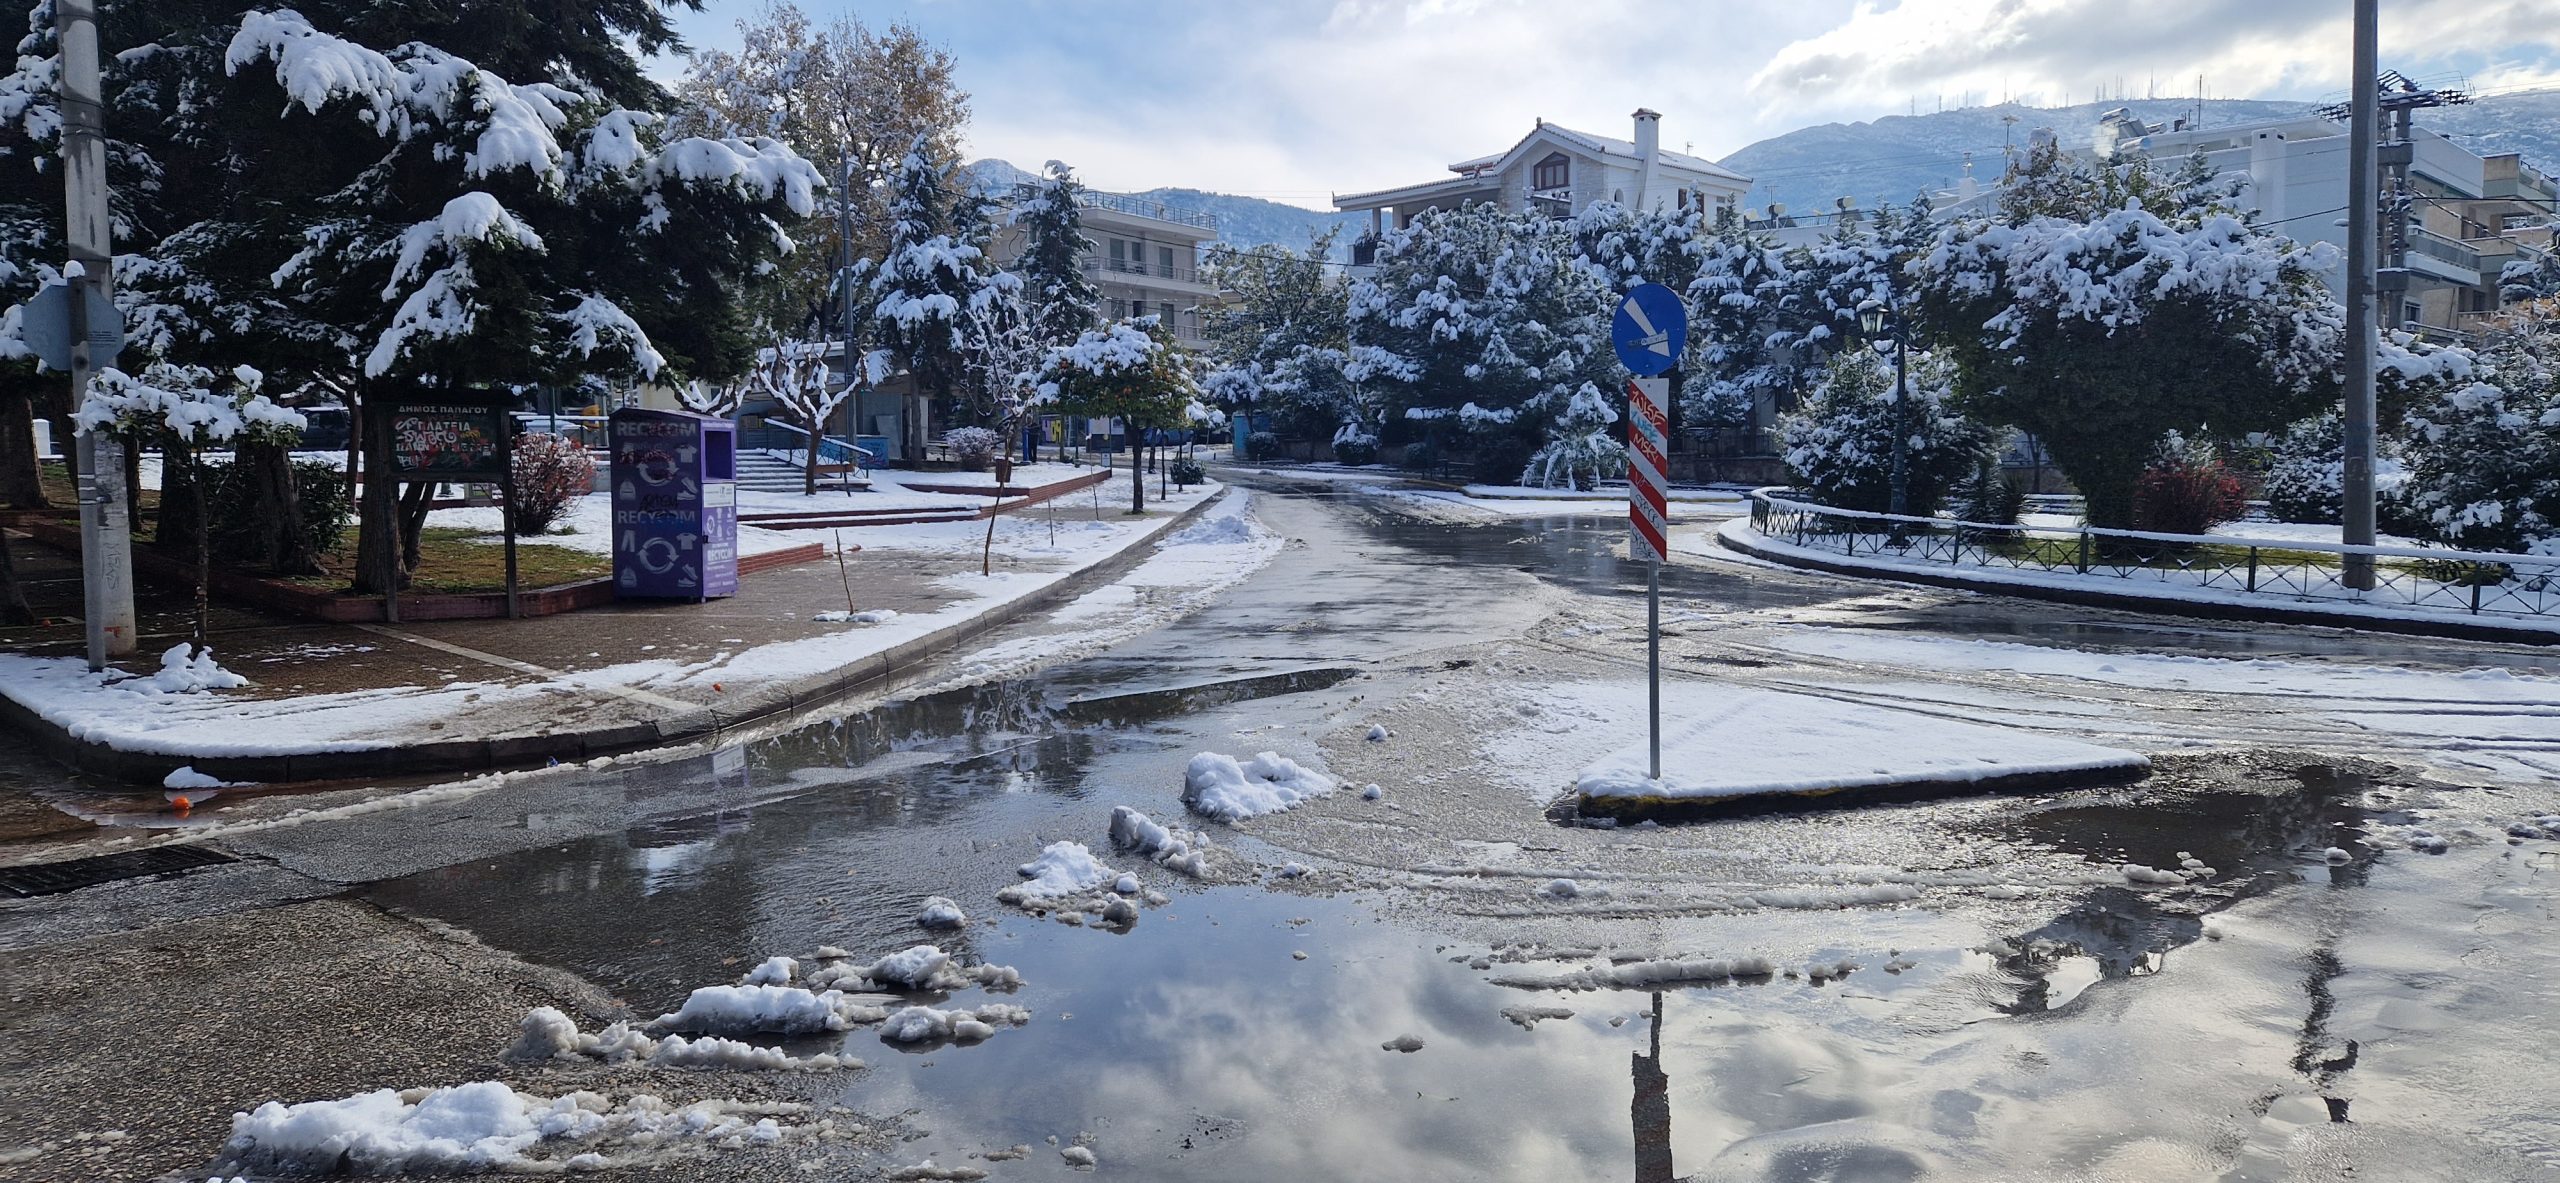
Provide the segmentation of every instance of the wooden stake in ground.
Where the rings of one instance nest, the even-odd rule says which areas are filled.
[[[852,614],[855,610],[853,593],[850,588],[849,573],[845,560],[840,528],[832,531],[842,584],[847,601],[847,614]]]
[[[992,540],[996,524],[996,520],[1002,509],[1004,493],[1009,485],[1012,463],[1010,442],[1008,442],[1007,455],[997,461],[995,497],[988,511],[988,525],[982,552],[982,577],[991,575],[991,562]]]

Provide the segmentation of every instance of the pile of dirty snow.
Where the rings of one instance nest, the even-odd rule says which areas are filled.
[[[1163,867],[1193,878],[1204,877],[1206,855],[1210,848],[1207,838],[1199,832],[1170,828],[1156,822],[1144,813],[1127,806],[1114,806],[1109,835],[1116,846],[1147,857]]]
[[[450,1174],[492,1171],[531,1173],[596,1170],[633,1164],[637,1153],[672,1147],[736,1148],[774,1144],[813,1128],[782,1125],[776,1118],[805,1113],[803,1105],[714,1100],[678,1105],[644,1094],[617,1104],[594,1092],[574,1092],[557,1098],[518,1093],[500,1081],[481,1081],[452,1087],[373,1091],[341,1099],[291,1104],[270,1101],[236,1116],[218,1170],[271,1174]],[[619,1159],[608,1151],[636,1152]]]
[[[1048,844],[1034,861],[1021,865],[1018,871],[1027,881],[999,890],[998,899],[1010,904],[1041,903],[1094,891],[1119,878],[1119,873],[1098,861],[1087,847],[1077,842],[1062,840]]]
[[[1337,786],[1332,779],[1273,752],[1264,752],[1243,763],[1220,753],[1203,752],[1193,758],[1186,771],[1185,804],[1196,812],[1219,821],[1232,822],[1290,809],[1305,801],[1333,793]]]

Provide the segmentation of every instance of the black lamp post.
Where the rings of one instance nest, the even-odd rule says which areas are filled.
[[[1884,337],[1889,333],[1895,362],[1895,393],[1891,414],[1892,440],[1889,503],[1890,514],[1903,515],[1909,513],[1908,498],[1907,354],[1903,327],[1898,316],[1880,301],[1868,301],[1860,309],[1860,323],[1868,339],[1882,351]],[[1895,532],[1899,537],[1901,523],[1896,523]]]

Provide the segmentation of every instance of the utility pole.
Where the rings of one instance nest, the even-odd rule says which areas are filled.
[[[2346,303],[2342,541],[2351,546],[2371,546],[2375,543],[2376,509],[2374,481],[2376,400],[2374,366],[2378,343],[2375,318],[2378,180],[2376,158],[2378,23],[2378,0],[2353,0],[2353,46],[2350,84]],[[2347,587],[2362,590],[2375,586],[2374,562],[2369,552],[2344,555],[2342,576]]]
[[[70,275],[73,347],[70,400],[75,414],[85,402],[94,369],[87,316],[93,290],[101,307],[112,293],[112,257],[96,0],[55,0],[58,45],[68,252],[75,276]],[[89,669],[103,671],[109,658],[132,654],[137,646],[130,545],[130,509],[123,499],[125,458],[122,442],[103,432],[82,431],[76,437],[76,488],[82,535],[84,609]]]

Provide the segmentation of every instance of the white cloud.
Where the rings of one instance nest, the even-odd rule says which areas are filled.
[[[2186,95],[2200,72],[2214,96],[2320,98],[2343,89],[2347,40],[2343,0],[1720,0],[1707,6],[1616,0],[1267,0],[1246,4],[1066,5],[992,1],[916,7],[910,18],[959,57],[962,85],[974,95],[970,150],[1027,166],[1060,157],[1106,189],[1186,185],[1328,208],[1328,195],[1433,179],[1449,161],[1505,148],[1539,119],[1620,136],[1637,105],[1663,111],[1665,141],[1713,157],[1800,126],[1945,105],[2031,95],[2051,104],[2088,101],[2097,87]],[[2464,70],[2482,87],[2560,76],[2560,27],[2549,0],[2397,0],[2385,10],[2386,63],[2419,75]],[[734,16],[677,12],[679,23],[701,44],[732,44]]]

